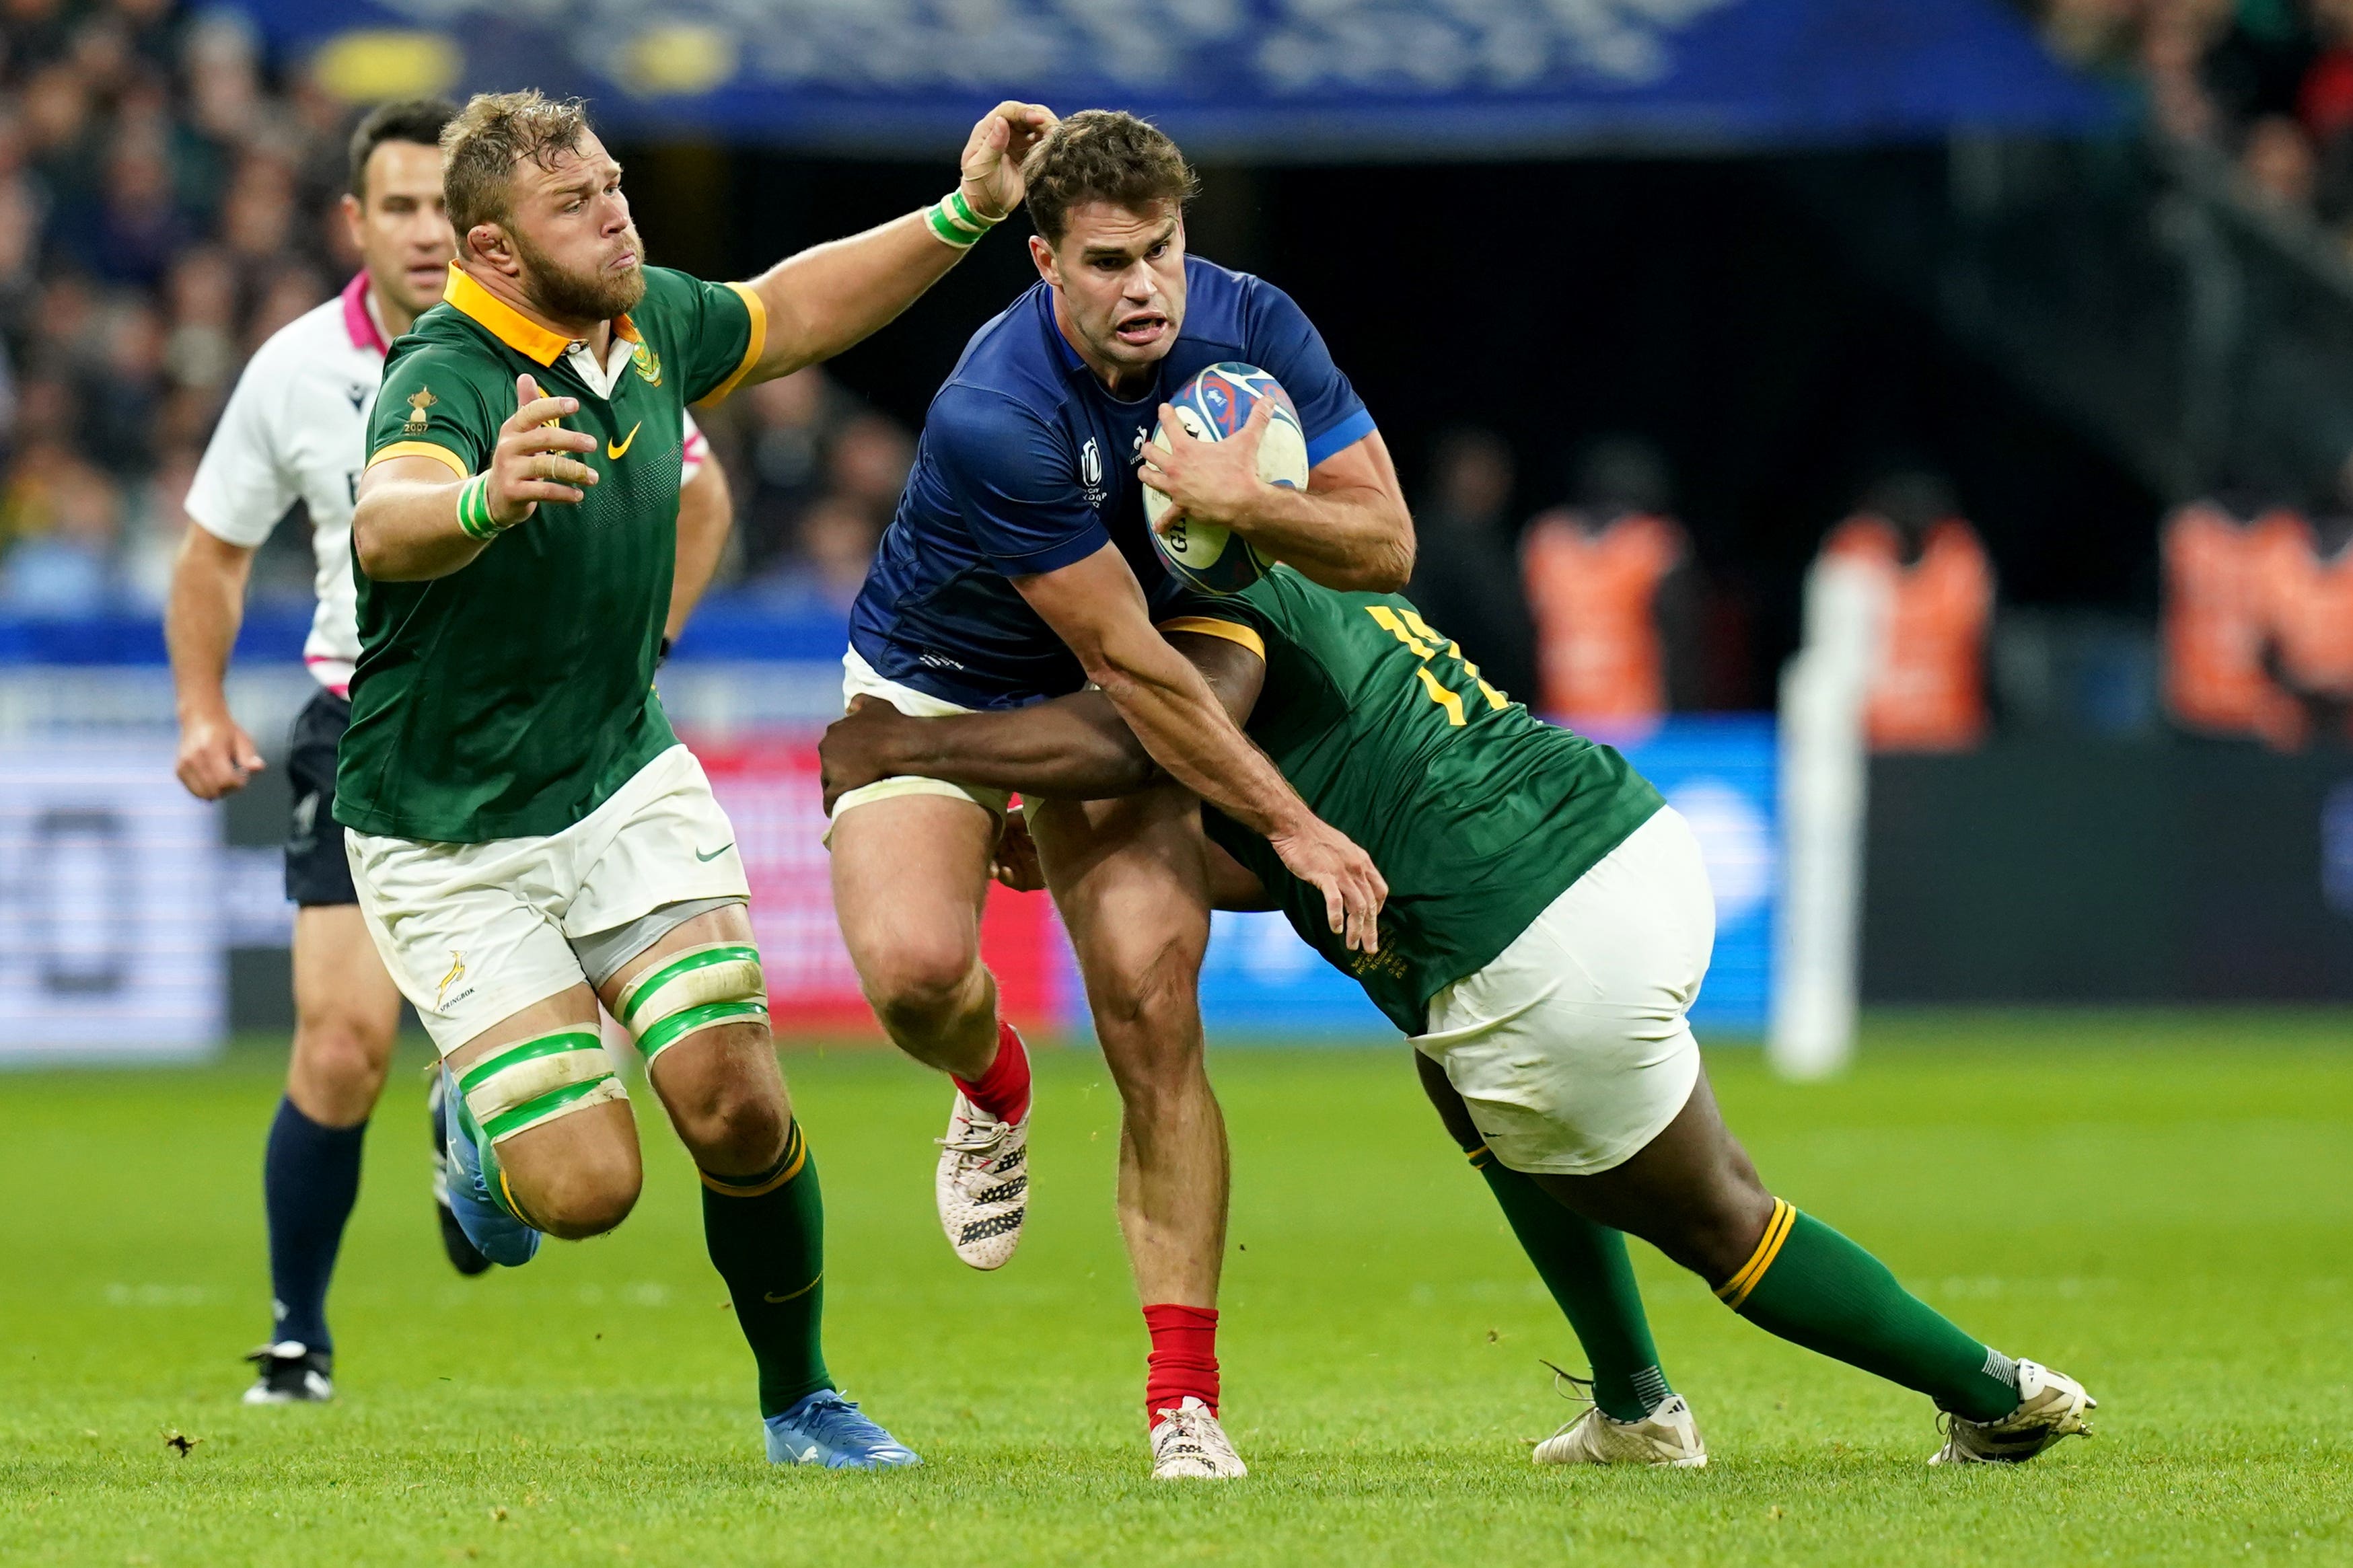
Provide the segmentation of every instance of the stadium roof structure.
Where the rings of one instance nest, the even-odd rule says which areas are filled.
[[[1151,115],[1197,153],[1311,162],[1649,152],[1716,153],[1936,138],[1957,130],[2059,134],[2094,131],[2110,113],[2102,92],[2059,65],[2001,0],[669,0],[656,7],[636,0],[237,0],[281,55],[307,62],[329,89],[357,100],[418,91],[533,87],[593,99],[600,121],[632,132],[671,132],[820,149],[933,151],[1000,98],[1023,97],[1060,109],[1116,105]]]

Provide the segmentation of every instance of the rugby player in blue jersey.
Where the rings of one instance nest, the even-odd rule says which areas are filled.
[[[1392,592],[1411,573],[1413,529],[1394,468],[1371,417],[1300,309],[1273,285],[1187,255],[1183,209],[1195,177],[1169,139],[1131,114],[1090,110],[1065,120],[1030,153],[1024,172],[1039,282],[976,334],[929,410],[913,473],[851,616],[845,694],[920,717],[1011,708],[1097,685],[1176,784],[1119,801],[1040,804],[1029,824],[1083,973],[1101,1044],[1124,1101],[1117,1207],[1153,1343],[1145,1397],[1156,1476],[1214,1477],[1244,1473],[1217,1419],[1216,1308],[1229,1191],[1225,1129],[1204,1069],[1196,979],[1208,932],[1207,851],[1196,796],[1265,836],[1293,874],[1323,891],[1332,930],[1370,951],[1386,886],[1362,848],[1316,818],[1161,633],[1200,624],[1201,601],[1162,568],[1145,528],[1140,486],[1163,490],[1177,515],[1226,527],[1326,587]],[[985,1269],[1008,1260],[1026,1214],[1029,1062],[978,954],[979,913],[1005,828],[1007,795],[937,780],[896,776],[841,796],[830,826],[835,905],[867,995],[896,1044],[955,1078],[958,1089],[937,1173],[940,1217],[959,1257]],[[1241,361],[1271,372],[1297,405],[1312,468],[1303,492],[1266,486],[1255,468],[1258,429],[1214,445],[1176,429],[1166,399],[1203,367]],[[1143,459],[1156,427],[1172,444]]]

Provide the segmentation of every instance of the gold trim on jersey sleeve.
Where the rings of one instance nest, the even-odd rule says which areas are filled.
[[[1206,616],[1182,616],[1157,624],[1156,629],[1165,634],[1181,632],[1222,638],[1248,648],[1263,661],[1266,655],[1264,641],[1259,632],[1250,626],[1224,619]]]
[[[376,464],[389,459],[410,457],[425,457],[439,460],[449,467],[457,478],[463,479],[470,477],[470,471],[461,458],[448,447],[435,442],[420,440],[405,440],[393,443],[376,450],[369,458],[366,466],[371,468]]]
[[[747,342],[741,361],[725,380],[698,401],[701,405],[714,405],[731,394],[756,364],[765,353],[767,327],[765,306],[753,288],[739,282],[732,282],[726,285],[742,299],[748,314]]]

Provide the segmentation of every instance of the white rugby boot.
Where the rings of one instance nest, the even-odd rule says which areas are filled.
[[[1938,1418],[1947,1436],[1945,1445],[1929,1458],[1929,1464],[2018,1463],[2031,1459],[2066,1436],[2092,1434],[2084,1414],[2096,1407],[2096,1402],[2078,1382],[2037,1363],[2022,1360],[2017,1363],[2019,1405],[2008,1415],[1988,1422],[1973,1422],[1943,1411]]]
[[[1216,1416],[1198,1396],[1186,1395],[1176,1408],[1156,1412],[1163,1418],[1151,1433],[1155,1479],[1241,1478],[1249,1473]]]
[[[1594,1406],[1535,1447],[1531,1458],[1534,1464],[1639,1464],[1695,1468],[1706,1466],[1707,1454],[1688,1404],[1680,1394],[1671,1394],[1639,1421],[1619,1421]]]
[[[1027,1159],[1028,1112],[1016,1121],[1005,1121],[976,1107],[962,1091],[957,1091],[935,1172],[935,1203],[943,1229],[957,1258],[976,1269],[995,1270],[1009,1261],[1018,1244],[1026,1216],[1029,1180]]]

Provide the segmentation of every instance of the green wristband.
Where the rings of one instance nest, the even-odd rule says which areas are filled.
[[[943,200],[942,205],[961,226],[981,234],[995,226],[999,220],[981,217],[970,204],[959,186],[949,193]]]
[[[462,531],[478,541],[487,542],[493,539],[502,531],[491,516],[487,496],[489,475],[485,473],[472,477],[461,489],[457,500],[457,517]]]
[[[934,236],[955,248],[967,249],[1000,220],[981,217],[963,195],[960,186],[924,211],[923,217]]]

